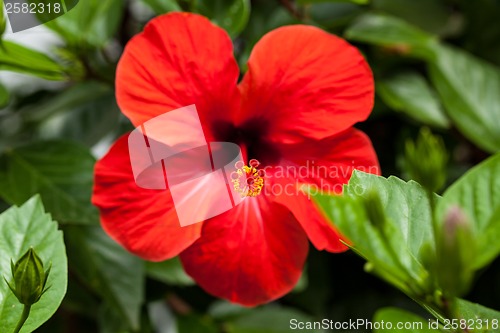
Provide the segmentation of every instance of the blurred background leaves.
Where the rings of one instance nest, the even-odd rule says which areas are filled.
[[[315,320],[326,318],[336,321],[372,317],[388,320],[427,321],[430,315],[403,294],[434,288],[427,275],[429,268],[425,251],[433,251],[430,205],[426,190],[416,183],[402,181],[411,174],[405,164],[405,142],[417,137],[421,127],[426,126],[441,136],[449,156],[444,194],[437,202],[437,219],[441,220],[450,205],[458,204],[464,209],[477,236],[479,257],[472,267],[476,277],[470,291],[462,296],[473,302],[458,301],[457,311],[467,318],[483,313],[491,319],[498,314],[486,308],[500,309],[500,262],[498,258],[498,170],[497,155],[455,182],[471,168],[500,150],[500,24],[500,2],[496,0],[228,0],[84,0],[67,14],[49,23],[37,33],[51,38],[51,44],[38,45],[35,32],[12,34],[6,27],[0,48],[0,210],[22,204],[36,194],[41,195],[37,202],[59,222],[67,246],[69,270],[68,290],[59,311],[36,332],[166,332],[289,332],[289,319]],[[129,254],[105,235],[100,227],[96,210],[90,203],[94,163],[117,137],[131,129],[131,125],[119,112],[114,97],[114,75],[117,63],[125,45],[152,17],[171,11],[192,11],[205,15],[228,32],[234,41],[235,55],[243,72],[254,44],[270,30],[286,24],[312,24],[344,37],[361,49],[373,69],[377,90],[375,110],[368,121],[357,126],[370,135],[379,156],[385,179],[356,175],[352,182],[375,188],[384,206],[402,206],[407,215],[391,210],[383,224],[386,234],[401,234],[400,225],[390,221],[402,221],[411,238],[403,232],[399,239],[385,238],[363,213],[363,204],[346,198],[334,219],[341,226],[359,229],[346,231],[352,238],[361,237],[359,250],[374,265],[367,265],[352,252],[336,255],[312,250],[299,288],[279,301],[257,309],[246,309],[217,300],[203,292],[184,272],[178,259],[157,263],[147,263]],[[372,272],[396,285],[398,291],[363,270]],[[418,285],[406,284],[400,281],[419,281]],[[363,220],[369,227],[358,225]]]

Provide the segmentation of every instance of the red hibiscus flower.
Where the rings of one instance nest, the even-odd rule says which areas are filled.
[[[127,46],[118,66],[116,79],[117,101],[123,113],[137,126],[168,111],[194,104],[197,108],[207,141],[232,142],[239,145],[246,160],[257,159],[266,170],[263,192],[247,199],[233,209],[203,222],[184,227],[180,226],[169,190],[150,190],[137,187],[132,173],[126,135],[118,140],[96,166],[93,202],[100,209],[102,225],[109,235],[130,251],[148,260],[162,261],[179,255],[186,272],[206,291],[218,297],[249,306],[265,303],[278,298],[290,291],[299,279],[308,251],[308,238],[317,249],[338,253],[347,249],[339,240],[340,236],[327,222],[306,195],[300,191],[293,192],[300,184],[315,185],[324,190],[339,191],[339,186],[347,182],[354,168],[378,173],[377,157],[367,136],[351,126],[367,118],[373,106],[374,86],[371,70],[358,50],[342,39],[311,26],[300,25],[281,27],[265,35],[254,48],[248,62],[248,71],[238,84],[240,72],[233,54],[233,44],[227,33],[199,15],[175,12],[154,19]]]

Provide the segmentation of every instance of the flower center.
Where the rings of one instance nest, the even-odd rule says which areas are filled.
[[[231,180],[233,184],[234,189],[243,197],[255,197],[259,195],[264,185],[265,171],[262,169],[260,170],[256,168],[261,164],[257,159],[251,159],[248,166],[240,161],[235,164],[236,171],[231,173]]]

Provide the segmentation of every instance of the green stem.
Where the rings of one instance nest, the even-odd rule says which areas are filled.
[[[440,309],[428,304],[424,302],[419,300],[413,299],[415,301],[425,309],[436,318],[437,318],[443,325],[446,319],[450,319],[452,318],[448,318],[445,314],[444,315]]]
[[[434,239],[437,246],[437,239],[439,232],[439,227],[438,222],[435,215],[436,207],[435,193],[431,191],[427,191],[427,194],[430,205],[431,218],[434,235]]]
[[[20,319],[13,333],[19,333],[22,327],[28,318],[30,313],[31,307],[31,305],[24,305],[23,311]]]
[[[66,0],[61,0],[61,2],[63,9],[64,13],[67,13],[67,7],[65,1]]]

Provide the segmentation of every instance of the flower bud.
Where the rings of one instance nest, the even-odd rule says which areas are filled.
[[[447,174],[446,170],[448,159],[448,154],[441,138],[433,135],[428,128],[423,128],[420,132],[419,136],[416,142],[410,141],[406,142],[405,161],[405,170],[411,178],[419,183],[430,192],[435,192],[441,189],[445,183]]]
[[[11,271],[12,273],[14,286],[7,282],[10,288],[21,304],[30,306],[39,301],[41,297],[46,290],[45,288],[48,276],[50,272],[51,266],[45,271],[41,260],[32,247],[14,264],[11,260]]]
[[[445,294],[452,296],[459,296],[464,294],[469,288],[472,281],[474,272],[473,265],[476,254],[476,245],[471,228],[466,215],[459,206],[453,206],[448,211],[441,229],[437,238],[437,254],[438,258],[436,270],[439,284]]]

